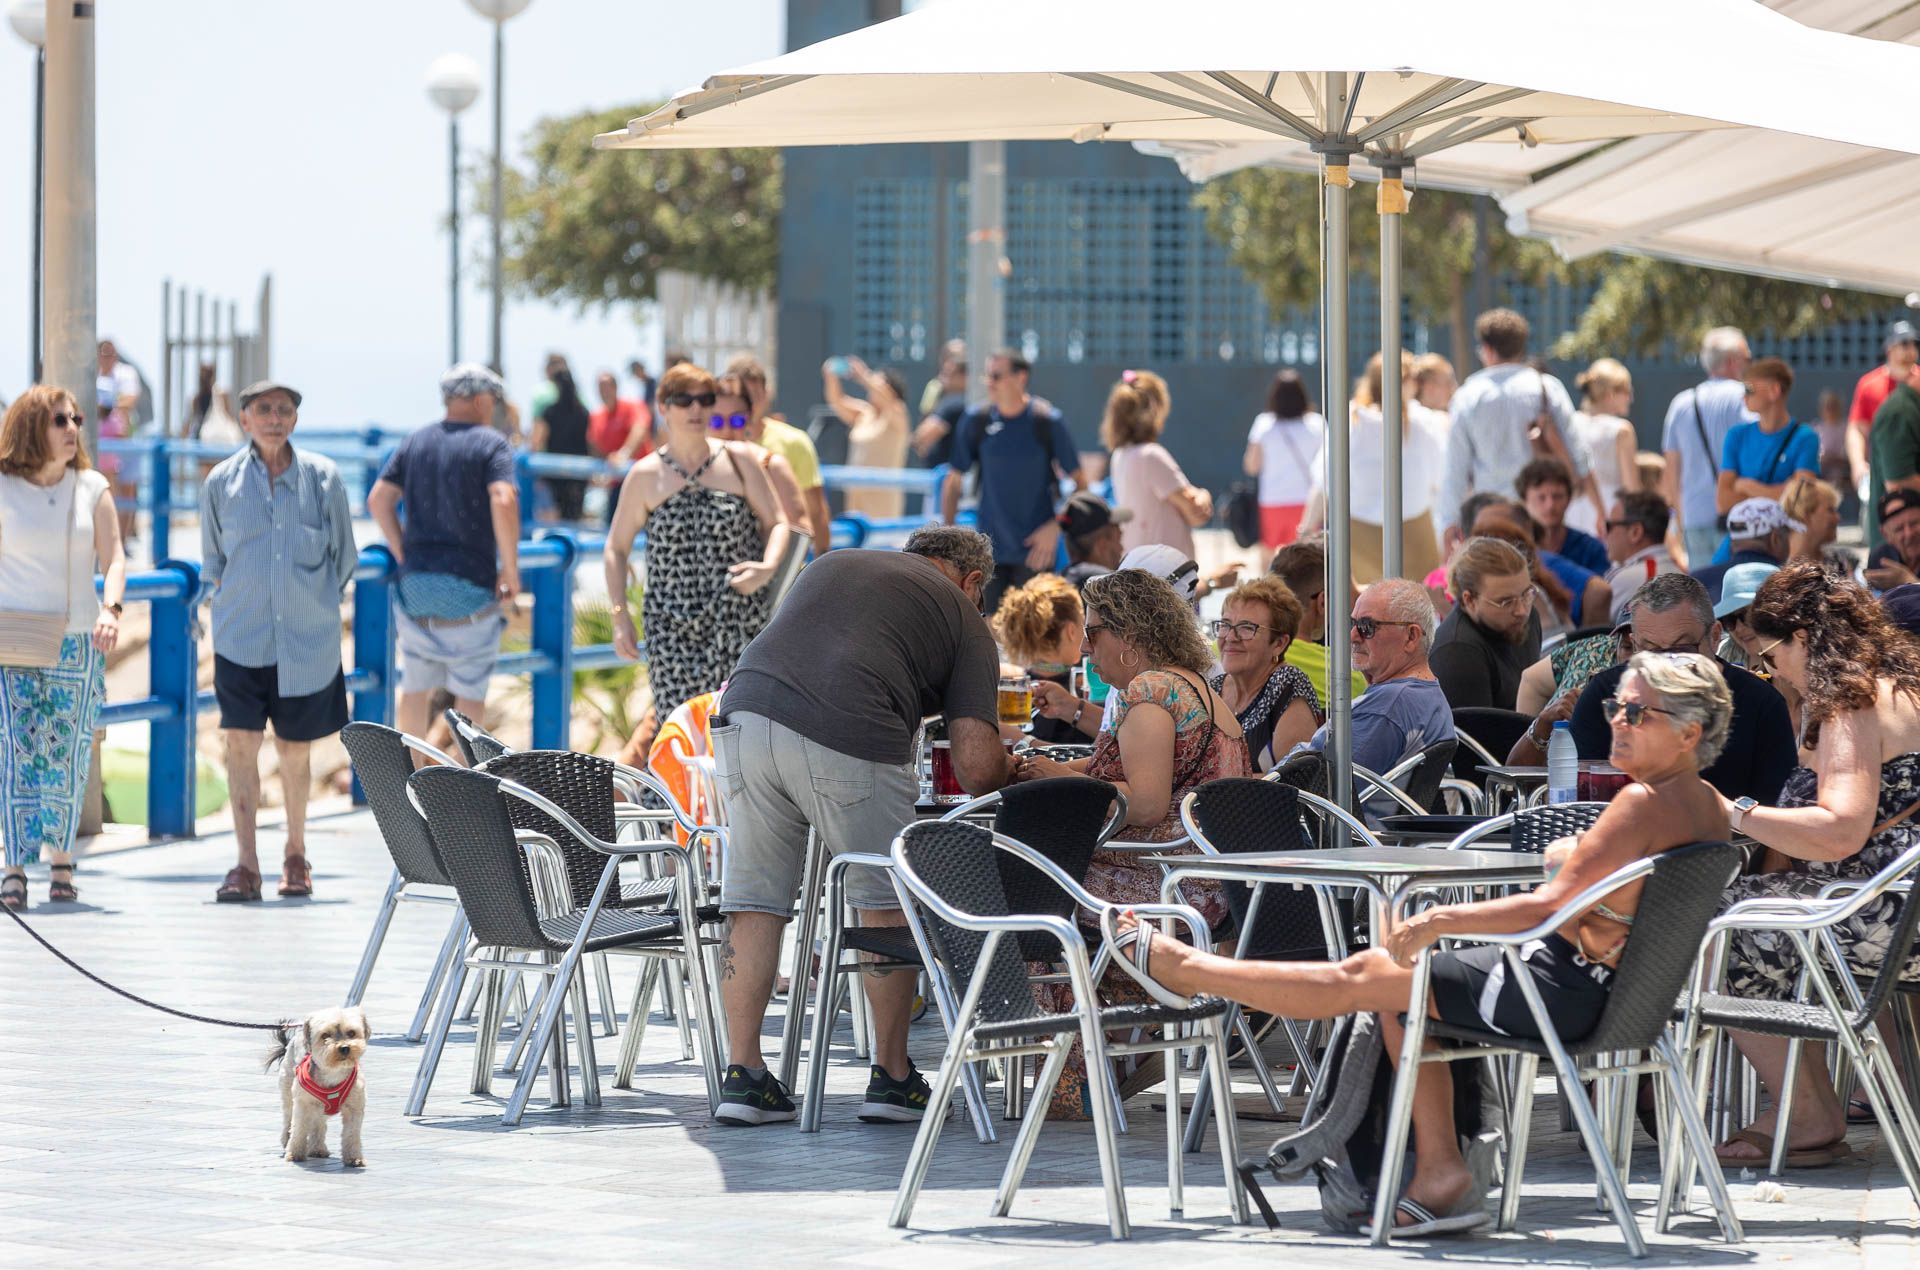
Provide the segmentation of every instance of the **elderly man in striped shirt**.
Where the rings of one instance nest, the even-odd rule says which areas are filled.
[[[328,459],[290,445],[302,395],[284,384],[261,381],[240,394],[241,423],[252,444],[215,466],[204,482],[201,497],[203,576],[211,591],[215,678],[239,859],[216,892],[219,902],[259,901],[262,894],[256,835],[261,783],[257,762],[268,722],[273,725],[286,813],[286,836],[279,896],[309,897],[313,887],[303,840],[312,742],[339,732],[348,719],[341,659],[341,603],[357,563],[348,497],[337,467]]]

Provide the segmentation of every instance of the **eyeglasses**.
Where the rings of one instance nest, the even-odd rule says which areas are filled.
[[[82,427],[84,422],[83,417],[77,413],[55,412],[52,416],[52,422],[55,427],[65,427],[70,426],[77,429]]]
[[[1405,621],[1389,621],[1367,617],[1354,617],[1350,623],[1350,633],[1353,638],[1362,641],[1371,641],[1382,627],[1395,626],[1405,626],[1411,628],[1418,628],[1419,624]]]
[[[261,416],[291,418],[296,417],[296,408],[287,403],[272,403],[256,401],[246,406],[246,411]]]
[[[1629,519],[1607,519],[1604,523],[1604,528],[1610,531],[1616,529],[1626,529],[1641,523],[1637,520]]]
[[[1011,377],[1011,372],[1002,372],[988,371],[985,377],[988,382],[997,382]]]
[[[1635,649],[1639,652],[1660,655],[1669,655],[1697,653],[1705,639],[1705,633],[1686,637],[1668,646],[1654,646],[1636,635],[1634,641]]]
[[[740,414],[724,415],[716,414],[710,417],[709,424],[710,429],[714,431],[731,430],[744,430],[748,425],[748,419],[746,415]]]
[[[1529,589],[1513,596],[1497,598],[1481,593],[1473,593],[1481,602],[1492,605],[1515,615],[1528,611],[1532,607],[1535,598],[1533,590]]]
[[[1098,634],[1111,631],[1111,626],[1103,623],[1089,623],[1084,628],[1086,641],[1090,644]]]
[[[1775,672],[1775,668],[1771,654],[1777,648],[1786,640],[1778,638],[1766,648],[1755,653],[1752,658],[1755,669],[1755,673],[1762,678],[1771,678]]]
[[[661,400],[667,405],[679,408],[697,406],[703,409],[711,408],[717,400],[717,394],[713,392],[694,394],[681,392],[664,396]]]
[[[1211,632],[1217,639],[1224,639],[1230,634],[1240,640],[1251,640],[1259,631],[1270,631],[1274,628],[1249,621],[1230,621],[1223,619],[1217,619],[1210,623]]]
[[[1637,702],[1624,702],[1610,696],[1602,700],[1601,706],[1604,717],[1612,724],[1624,722],[1626,727],[1639,727],[1648,713],[1658,713],[1674,717],[1675,712],[1666,709]]]

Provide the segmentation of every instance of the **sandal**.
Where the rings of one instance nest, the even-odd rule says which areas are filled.
[[[49,902],[74,902],[78,900],[78,893],[71,880],[74,867],[72,863],[50,865]],[[65,881],[60,876],[61,872],[66,874]]]
[[[1770,1165],[1775,1141],[1773,1136],[1748,1127],[1736,1133],[1714,1153],[1721,1164],[1749,1167]],[[1787,1150],[1782,1165],[1789,1168],[1824,1168],[1850,1156],[1851,1148],[1845,1137],[1841,1136],[1825,1144],[1813,1147]],[[1761,1153],[1758,1158],[1725,1155],[1726,1148],[1737,1143],[1749,1144]]]
[[[1877,1115],[1868,1099],[1856,1096],[1847,1105],[1846,1120],[1849,1125],[1866,1125],[1877,1124]]]
[[[298,853],[284,857],[282,877],[277,892],[282,898],[300,898],[312,896],[312,878],[308,863],[304,855]]]
[[[260,876],[251,869],[237,865],[228,872],[223,882],[216,891],[216,901],[222,903],[258,901],[262,898]]]
[[[25,874],[7,874],[0,882],[0,905],[13,912],[25,911],[29,907]]]
[[[1138,983],[1154,1001],[1162,1005],[1177,1008],[1188,1008],[1194,1003],[1192,998],[1175,993],[1153,978],[1149,967],[1152,927],[1143,920],[1130,931],[1121,931],[1117,924],[1120,914],[1132,911],[1109,905],[1102,909],[1100,915],[1101,932],[1112,955],[1112,963]]]
[[[1484,1199],[1469,1192],[1454,1211],[1442,1214],[1436,1213],[1410,1198],[1401,1198],[1394,1207],[1395,1216],[1408,1218],[1407,1224],[1395,1223],[1392,1230],[1394,1236],[1410,1238],[1432,1235],[1465,1233],[1486,1225],[1492,1218],[1486,1210]],[[1370,1223],[1361,1233],[1371,1236],[1372,1228]]]

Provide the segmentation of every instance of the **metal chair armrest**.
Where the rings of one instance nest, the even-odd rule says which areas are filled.
[[[1443,794],[1451,792],[1459,797],[1468,814],[1478,815],[1485,809],[1485,792],[1472,783],[1457,777],[1446,777],[1441,780],[1440,788]]]
[[[464,767],[465,765],[423,739],[401,732],[400,736],[403,743],[407,748],[439,764],[455,767]]]
[[[996,790],[987,794],[974,797],[943,812],[938,819],[944,822],[950,822],[979,814],[984,810],[1001,802],[1001,791]]]
[[[1511,811],[1471,827],[1446,844],[1446,849],[1451,850],[1463,849],[1501,829],[1509,828],[1516,822],[1516,814]]]
[[[1445,938],[1451,941],[1506,945],[1519,945],[1546,937],[1615,890],[1650,873],[1655,868],[1657,857],[1649,856],[1632,862],[1590,886],[1556,910],[1553,915],[1524,932],[1489,934],[1466,932],[1447,932]]]
[[[1364,783],[1371,788],[1369,793],[1363,796],[1362,802],[1376,794],[1384,795],[1410,814],[1425,815],[1430,812],[1392,783],[1390,776],[1376,773],[1359,764],[1354,764],[1352,770],[1354,779]],[[1395,771],[1399,771],[1407,765],[1404,761]]]
[[[1170,917],[1178,919],[1186,925],[1191,936],[1189,944],[1203,953],[1212,951],[1210,931],[1202,915],[1190,905],[1180,904],[1149,903],[1124,905],[1109,904],[1105,907],[1131,910],[1137,917]]]
[[[1302,789],[1298,794],[1299,802],[1333,817],[1344,825],[1352,836],[1356,836],[1362,846],[1379,847],[1383,845],[1367,827],[1351,813],[1325,798]]]
[[[501,779],[499,787],[502,792],[529,804],[551,817],[581,844],[608,856],[629,857],[657,854],[683,859],[690,859],[690,849],[669,841],[653,841],[633,843],[612,843],[599,839],[562,808],[534,790],[511,780]],[[710,826],[687,826],[690,835],[709,833]]]

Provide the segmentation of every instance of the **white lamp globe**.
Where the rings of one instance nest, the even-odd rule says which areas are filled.
[[[446,54],[434,60],[429,67],[426,82],[426,90],[431,100],[443,110],[456,115],[471,106],[481,92],[482,80],[480,68],[472,59],[460,54]]]
[[[44,0],[15,0],[8,8],[8,21],[15,33],[25,42],[38,48],[44,48],[46,37],[46,8]]]
[[[517,16],[529,6],[532,0],[468,0],[469,6],[480,16],[496,23],[503,23]]]

